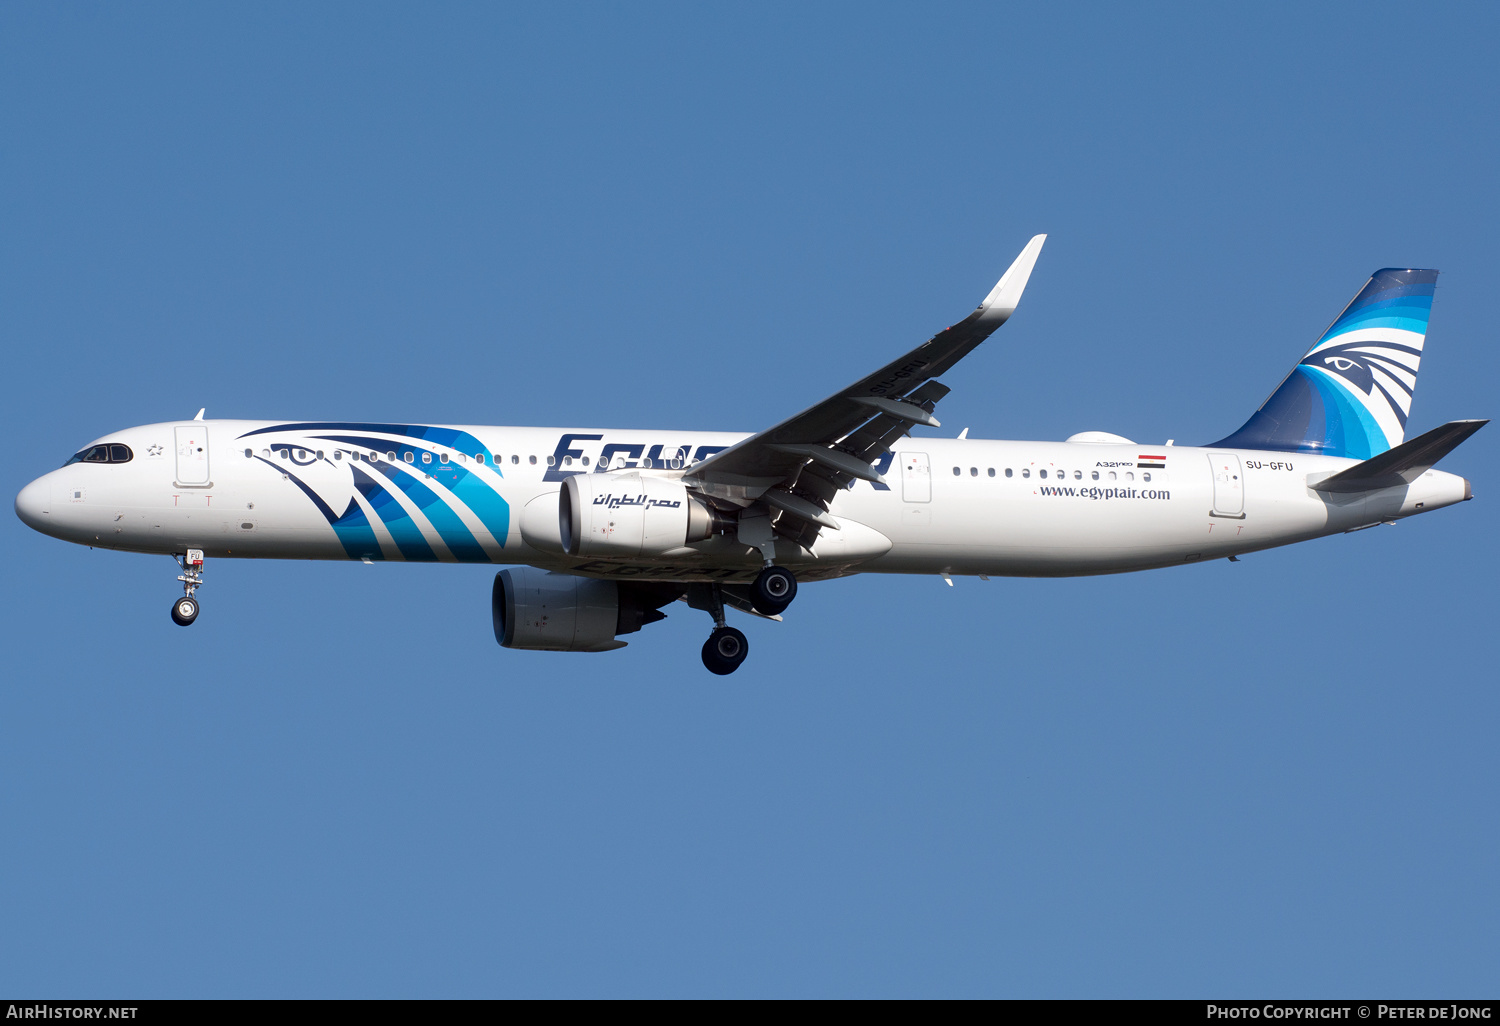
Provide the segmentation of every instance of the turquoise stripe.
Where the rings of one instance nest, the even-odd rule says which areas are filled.
[[[1425,336],[1429,323],[1427,319],[1418,319],[1396,315],[1383,315],[1357,318],[1342,322],[1320,339],[1320,343],[1355,331],[1377,328],[1391,328],[1409,331]]]
[[[465,562],[490,562],[489,557],[459,516],[441,497],[413,475],[392,469],[388,474],[403,492],[411,498],[431,524],[455,558]]]
[[[1378,322],[1385,318],[1419,322],[1422,327],[1406,329],[1425,333],[1432,305],[1431,297],[1402,296],[1392,300],[1360,304],[1345,312],[1326,332],[1324,338],[1348,331],[1355,326],[1382,326]]]
[[[450,487],[456,498],[475,514],[503,548],[506,542],[509,525],[509,503],[473,472],[459,468],[457,479]]]
[[[1305,367],[1319,391],[1325,406],[1328,440],[1335,448],[1326,454],[1364,460],[1388,450],[1390,446],[1383,431],[1363,404],[1349,393],[1338,377],[1314,367]]]
[[[407,514],[395,497],[372,478],[361,468],[355,468],[356,483],[386,527],[404,558],[410,561],[437,561],[437,557],[418,526]],[[360,486],[359,477],[365,477],[366,484]]]
[[[348,511],[333,524],[335,532],[350,558],[384,559],[384,557],[372,527],[359,504],[351,499]]]

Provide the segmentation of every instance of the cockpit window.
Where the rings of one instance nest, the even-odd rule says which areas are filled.
[[[97,445],[81,451],[71,457],[63,466],[81,462],[94,463],[123,463],[130,462],[133,458],[133,453],[127,445],[117,444]]]

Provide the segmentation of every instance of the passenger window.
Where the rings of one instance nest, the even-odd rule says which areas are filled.
[[[424,452],[422,455],[422,462],[425,464],[430,464],[432,460],[432,454],[429,452]]]
[[[961,476],[961,468],[956,466],[952,468],[953,476]]]
[[[396,462],[396,453],[393,451],[388,451],[385,455],[386,460],[389,462]]]
[[[555,456],[549,454],[546,458],[546,464],[550,467],[556,464]]]
[[[403,460],[409,464],[414,463],[414,452],[408,450],[403,453]]]
[[[316,456],[318,460],[322,460],[326,457],[323,450],[316,450]]]
[[[1100,473],[1096,470],[1091,473],[1091,479],[1096,481],[1100,479]]]
[[[299,448],[296,451],[296,457],[298,461],[303,461],[307,459],[307,454],[305,450]]]
[[[996,477],[996,473],[995,468],[990,467],[987,472],[989,477],[992,478]]]
[[[1006,478],[1013,478],[1013,472],[1012,468],[1006,468],[1004,472]]]
[[[643,458],[640,464],[642,468],[646,468],[648,469],[652,467],[652,462],[650,458]]]
[[[970,473],[971,477],[978,477],[978,471],[977,467],[970,467]]]
[[[287,448],[283,448],[278,451],[280,458],[284,459],[288,459],[290,455],[290,450]]]
[[[1083,476],[1081,471],[1075,470],[1074,475],[1075,480],[1081,480]]]
[[[536,465],[538,461],[536,455],[532,455],[528,457],[530,465]]]
[[[511,458],[511,463],[514,465],[519,463],[519,455],[513,454]]]
[[[581,461],[584,466],[588,466],[590,463],[590,459],[588,456],[584,456]]]
[[[335,450],[333,459],[336,461],[340,461],[344,458],[341,450]]]
[[[1151,482],[1151,474],[1148,472],[1144,472],[1142,476],[1143,482]]]
[[[244,455],[246,459],[253,458],[253,450],[249,448],[244,450]]]
[[[1046,479],[1048,475],[1047,469],[1039,469],[1039,478]]]
[[[1129,481],[1134,480],[1133,472],[1125,472],[1125,480]]]
[[[1030,478],[1030,472],[1029,468],[1023,468],[1021,473],[1023,478]]]
[[[563,466],[572,466],[572,456],[564,456],[563,461]],[[552,461],[549,457],[549,465]]]
[[[374,463],[378,462],[379,458],[379,454],[373,451],[371,451],[368,458],[370,463]]]
[[[1116,472],[1112,471],[1108,471],[1108,479],[1112,481],[1116,480]]]

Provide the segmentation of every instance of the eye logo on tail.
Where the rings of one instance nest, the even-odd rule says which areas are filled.
[[[1366,459],[1402,443],[1420,362],[1437,274],[1435,270],[1386,268],[1376,272],[1293,371],[1241,429],[1213,446],[1311,453]]]
[[[1381,429],[1388,448],[1401,443],[1409,413],[1421,356],[1420,337],[1417,346],[1376,339],[1325,344],[1316,349],[1300,364],[1341,378],[1340,384],[1351,391]]]

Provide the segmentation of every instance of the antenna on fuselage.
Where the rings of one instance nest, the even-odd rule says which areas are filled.
[[[200,408],[200,409],[193,419],[195,421],[201,421],[204,419],[206,408]]]

